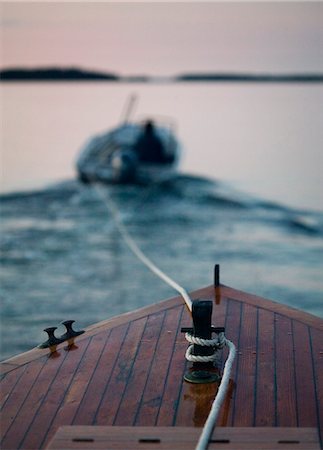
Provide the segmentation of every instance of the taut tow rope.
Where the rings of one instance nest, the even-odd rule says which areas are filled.
[[[230,376],[232,368],[236,353],[236,347],[231,341],[224,337],[223,341],[221,346],[228,346],[229,350],[229,354],[227,359],[225,363],[221,381],[215,398],[212,405],[210,412],[204,426],[196,447],[195,446],[195,450],[207,450],[210,439],[217,420],[220,412],[221,407],[227,393],[230,379]]]
[[[216,360],[217,351],[221,349],[226,345],[229,349],[229,354],[225,364],[221,381],[217,394],[214,400],[208,417],[206,421],[195,450],[207,450],[209,442],[223,402],[228,389],[230,379],[230,375],[236,352],[235,345],[229,340],[225,338],[224,333],[219,333],[217,338],[208,340],[194,337],[187,333],[186,338],[191,344],[186,353],[186,358],[192,362],[196,355],[191,355],[191,348],[194,343],[198,343],[198,345],[211,346],[214,348],[214,355],[211,355],[212,360]],[[123,238],[125,242],[138,259],[152,272],[181,295],[184,300],[187,307],[192,313],[192,300],[186,290],[154,264],[142,251],[130,235],[124,225],[117,207],[114,203],[107,191],[103,191],[98,183],[92,183],[92,185],[113,217],[116,226],[120,234]],[[196,356],[199,358],[203,358],[203,356]]]
[[[116,225],[121,235],[129,247],[139,260],[147,267],[158,277],[180,294],[183,298],[189,310],[192,311],[192,301],[189,295],[186,290],[165,273],[154,264],[142,251],[135,242],[129,234],[122,221],[118,210],[111,198],[108,192],[104,193],[103,192],[98,183],[93,184],[95,189],[102,199],[105,204],[112,215]]]

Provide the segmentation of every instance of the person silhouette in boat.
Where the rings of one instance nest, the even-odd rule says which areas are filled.
[[[160,138],[157,135],[154,124],[150,119],[144,126],[143,132],[140,135],[135,145],[135,151],[140,162],[156,164],[161,164],[171,162],[169,158],[165,153],[165,150]]]

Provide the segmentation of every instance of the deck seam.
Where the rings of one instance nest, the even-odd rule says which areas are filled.
[[[98,334],[144,318],[151,314],[153,314],[176,308],[183,303],[180,299],[180,297],[175,297],[173,298],[164,300],[136,310],[136,311],[125,312],[120,315],[114,316],[97,324],[93,324],[85,328],[85,333],[79,336],[75,340],[75,342],[80,342]],[[26,352],[12,357],[4,361],[0,361],[0,366],[11,366],[13,367],[5,372],[8,373],[45,356],[49,356],[51,354],[35,347]],[[19,360],[24,358],[24,355],[28,354],[30,352],[30,358],[23,362],[19,363]],[[66,343],[67,342],[57,345],[57,351],[63,348]],[[164,302],[171,303],[177,302],[173,306],[167,307]],[[18,363],[11,363],[10,360],[17,360]],[[155,312],[153,308],[157,308]],[[118,321],[122,318],[121,322]]]
[[[22,438],[19,443],[17,448],[20,449],[23,442],[33,423],[35,419],[38,414],[38,412],[41,407],[43,403],[44,402],[41,402],[38,407],[33,416],[32,421],[31,421]],[[34,381],[34,382],[29,390],[28,394],[20,408],[21,411],[21,409],[25,403],[28,398],[30,393],[35,385],[36,382],[39,378],[45,367],[46,367],[48,363],[49,365],[50,355],[45,362],[45,363]],[[54,377],[47,388],[45,397],[46,397],[50,389],[56,378],[57,374],[66,358],[67,354],[63,356],[62,360],[58,366]],[[18,413],[16,414],[19,414],[19,410]]]
[[[180,326],[189,326],[190,319],[183,302],[167,302],[162,306],[145,308],[147,315],[127,316],[84,336],[75,342],[79,348],[76,352],[67,352],[62,343],[57,353],[50,357],[48,352],[31,352],[20,359],[22,364],[4,374],[2,402],[3,432],[3,448],[40,448],[47,445],[52,435],[60,425],[73,424],[110,424],[126,423],[133,424],[135,430],[143,424],[178,426],[182,424],[191,426],[195,419],[194,402],[186,396],[189,387],[180,377],[189,365],[184,359],[185,347],[184,337],[180,332]],[[288,309],[271,309],[259,301],[260,305],[246,294],[246,302],[235,290],[223,289],[218,315],[215,305],[213,318],[216,326],[224,324],[229,339],[237,345],[237,355],[230,381],[233,385],[229,401],[223,406],[218,426],[234,427],[243,424],[260,429],[263,423],[278,428],[290,427],[309,428],[316,425],[319,445],[323,445],[323,419],[321,390],[322,386],[322,329],[311,325],[310,319],[302,321],[301,315],[293,314],[288,315]],[[199,417],[205,418],[209,410],[209,403],[204,399],[200,402]],[[214,288],[201,290],[200,298],[214,299]],[[224,365],[227,349],[220,354],[219,369]],[[2,363],[5,371],[12,363]],[[162,328],[172,334],[165,337]],[[31,354],[37,358],[27,361]]]
[[[172,349],[172,353],[170,357],[168,366],[166,374],[165,381],[162,394],[161,399],[155,421],[155,426],[157,426],[161,408],[163,401],[169,376],[171,365],[173,358],[175,349],[176,341],[179,335],[179,330],[181,326],[181,323],[184,311],[184,305],[182,305],[179,319],[177,327],[176,334],[173,347]],[[177,406],[175,414],[177,414]],[[177,404],[178,405],[178,401]]]
[[[259,308],[257,308],[256,329],[256,352],[255,371],[255,375],[254,392],[254,396],[253,417],[253,426],[255,426],[256,420],[257,399],[258,381],[258,372],[259,366],[258,368],[259,362],[258,352],[259,334]]]
[[[176,405],[176,410],[175,408],[172,424],[172,426],[175,426],[177,418],[179,406],[180,400],[182,393],[184,385],[184,381],[181,385],[177,398]],[[185,370],[186,372],[187,362],[186,364],[185,362],[184,367],[182,374],[182,378],[184,378]],[[183,317],[183,311],[181,315],[181,320],[179,323],[180,325]],[[181,327],[178,327],[178,331],[179,333],[179,328]],[[173,354],[174,356],[174,351]],[[183,310],[184,312],[184,309]],[[177,336],[176,337],[177,339]]]
[[[313,328],[323,331],[323,320],[319,317],[305,311],[297,309],[287,304],[281,303],[277,301],[258,296],[254,294],[244,292],[237,289],[229,288],[231,287],[224,285],[220,285],[224,292],[220,293],[225,296],[224,297],[228,299],[230,298],[234,300],[267,310],[287,317],[293,320],[297,320]],[[236,297],[232,297],[235,293]],[[204,289],[209,289],[209,286]],[[226,291],[230,291],[227,294]]]
[[[101,407],[103,400],[104,397],[106,393],[111,380],[111,377],[115,369],[118,359],[118,357],[116,357],[110,373],[109,378],[102,393],[100,401],[97,407],[94,415],[92,421],[92,425],[95,425],[97,418],[98,413]],[[133,322],[128,322],[127,326],[122,343],[120,346],[120,348],[119,352],[120,352],[124,344],[124,342],[130,327],[130,324]]]
[[[74,380],[74,376],[81,364],[82,360],[82,358],[80,358],[78,363],[73,372],[71,375],[71,379],[67,386],[60,402],[56,409],[55,413],[52,418],[42,441],[41,440],[40,448],[42,448],[43,443],[47,440],[48,433],[55,418],[65,399],[71,385]],[[91,342],[93,337],[90,337],[86,346],[83,352],[83,357],[86,352]],[[68,350],[67,353],[68,355]]]
[[[21,364],[19,367],[19,365],[11,363],[5,362],[8,360],[3,360],[5,361],[0,362],[1,366],[1,369],[0,380],[4,379],[8,372],[9,373],[18,368],[22,366]]]
[[[163,324],[164,326],[166,316],[166,312],[164,310],[162,322],[160,330],[158,334],[158,338],[156,342],[153,355],[150,362],[149,368],[147,372],[147,376],[144,385],[142,392],[142,394],[137,406],[136,412],[133,419],[132,425],[135,425],[137,421],[138,416],[142,403],[145,392],[147,385],[152,365],[155,358],[159,340],[163,329]],[[120,409],[121,401],[120,403],[119,407]],[[150,317],[149,315],[148,318]],[[139,347],[141,346],[140,344]]]
[[[313,345],[312,338],[313,340],[312,333],[310,327],[309,328],[309,338],[310,344],[311,356],[313,371],[313,377],[315,392],[315,400],[316,412],[317,424],[316,424],[318,431],[320,442],[321,448],[323,448],[323,432],[320,425],[321,423],[320,410],[318,402],[319,400],[319,394],[316,379],[316,370],[313,352]]]
[[[1,412],[4,409],[7,402],[11,395],[21,378],[25,372],[26,371],[26,367],[23,367],[22,373],[19,376],[11,388],[9,394],[8,392],[7,397],[4,402],[0,409]],[[8,371],[5,375],[4,373],[4,377],[3,379],[7,376],[9,372]]]
[[[273,300],[270,300],[237,290],[224,285],[220,285],[220,292],[226,299],[230,299],[256,307],[267,310],[273,313],[278,313],[293,320],[297,321],[321,331],[323,330],[323,320],[319,317],[313,315],[304,311],[296,309],[288,305],[278,303]],[[93,324],[86,328],[86,333],[76,340],[80,341],[105,330],[127,323],[127,321],[136,320],[144,317],[148,314],[162,311],[164,309],[170,309],[178,307],[182,303],[181,298],[177,296],[133,311],[124,313],[119,316],[115,316],[95,324]],[[46,355],[43,351],[36,348],[33,348],[26,352],[12,357],[0,363],[4,368],[9,369],[7,373]],[[213,296],[214,286],[209,286],[196,290],[191,293],[192,298],[199,297],[203,291],[208,291],[208,295]],[[25,359],[28,352],[31,355]],[[148,311],[155,308],[155,311]],[[8,368],[9,364],[13,368]],[[172,305],[168,308],[167,304]],[[122,321],[118,323],[121,317]],[[281,309],[284,311],[277,311]]]
[[[146,316],[146,320],[144,328],[142,332],[141,337],[138,343],[136,350],[127,378],[124,389],[121,396],[118,407],[114,415],[113,421],[112,424],[114,425],[123,399],[130,379],[133,372],[134,365],[142,343],[142,338],[144,335],[148,324],[148,320],[151,315]]]
[[[90,378],[88,381],[88,383],[85,390],[84,391],[82,397],[76,410],[73,416],[71,423],[73,425],[75,421],[75,419],[77,415],[81,405],[87,392],[95,373],[96,373],[97,368],[108,343],[111,333],[111,328],[108,332],[104,345],[97,360],[97,362]]]
[[[16,413],[10,425],[5,433],[2,437],[1,443],[2,442],[4,441],[12,426],[15,422],[18,414],[25,404],[30,394],[41,374],[48,362],[48,359],[50,358],[47,358],[37,376],[30,387],[28,392],[21,405],[19,410]],[[30,424],[27,430],[28,431],[30,427]]]
[[[225,317],[224,324],[225,334],[226,332],[227,326],[228,308],[228,301],[226,301],[225,304],[225,313],[224,311]],[[222,349],[221,354],[221,358],[219,360],[219,368],[221,371],[222,373],[224,364],[223,361],[223,357],[224,349]],[[216,327],[216,324],[215,325]]]
[[[275,405],[274,403],[275,419],[275,427],[277,427],[278,419],[278,407],[277,403],[278,401],[277,374],[277,313],[274,313],[274,397]]]
[[[225,302],[224,321],[224,326],[225,332],[226,334],[227,324],[228,310],[228,306],[229,302],[227,301]],[[223,360],[224,350],[223,348],[221,351],[221,356],[219,360],[219,362],[218,369],[223,373],[224,364]],[[223,411],[224,407],[222,405],[222,411],[219,416],[219,419],[221,419],[221,425],[218,426],[225,426],[226,424],[224,421],[224,419],[225,415]],[[230,394],[230,386],[229,384],[227,396],[228,395]],[[232,379],[232,374],[231,372],[230,379]],[[233,343],[236,345],[236,344],[234,341]],[[225,404],[225,400],[224,403],[222,404]]]
[[[299,415],[298,404],[297,385],[296,369],[295,360],[296,351],[295,350],[294,328],[294,320],[291,320],[292,341],[293,363],[294,384],[295,390],[294,388],[295,394],[296,414],[296,419],[297,427],[299,427]]]
[[[240,358],[240,354],[239,356],[240,350],[240,346],[241,330],[242,318],[243,308],[244,304],[241,302],[239,302],[240,306],[239,328],[238,339],[237,346],[236,344],[237,349],[236,356],[237,360],[236,365],[235,376],[237,376],[239,372]],[[232,409],[231,426],[233,426],[234,421],[235,417],[236,397],[237,391],[236,393],[236,389],[234,389],[234,398],[232,404]],[[231,301],[237,302],[237,300],[231,299]]]
[[[301,318],[296,318],[291,315],[288,315],[288,313],[277,311],[269,307],[270,306],[267,307],[263,305],[257,305],[252,302],[248,302],[248,300],[241,300],[238,298],[233,297],[229,296],[224,297],[228,300],[232,300],[235,301],[252,306],[259,309],[271,312],[271,313],[276,314],[294,321],[316,329],[322,332],[322,326],[318,324],[319,325],[308,324],[305,320],[305,322],[300,319]],[[283,306],[290,309],[291,311],[292,312],[303,313],[303,311],[294,309],[288,305],[282,304],[277,303],[277,306]],[[259,301],[265,301],[275,303],[275,302],[270,300],[259,298]],[[320,317],[313,316],[315,319],[323,321]],[[304,310],[304,314],[308,314],[310,313],[306,313]]]
[[[116,418],[118,413],[128,385],[130,379],[133,372],[134,365],[141,346],[142,340],[142,338],[146,330],[148,322],[149,314],[146,318],[145,325],[142,332],[140,339],[138,340],[138,344],[132,361],[131,366],[129,369],[129,372],[125,382],[125,385],[120,399],[119,404],[114,416],[113,421],[113,425],[115,424]]]

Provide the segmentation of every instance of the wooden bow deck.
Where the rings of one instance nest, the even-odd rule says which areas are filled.
[[[49,354],[47,350],[34,349],[2,363],[1,402],[1,449],[41,449],[48,445],[59,427],[69,425],[85,426],[95,425],[121,427],[202,427],[217,390],[217,384],[193,385],[183,381],[183,374],[187,365],[184,355],[188,344],[179,328],[190,326],[192,321],[181,298],[177,297],[152,306],[105,321],[90,327],[69,347],[62,343],[55,353]],[[284,428],[299,429],[299,439],[303,431],[311,442],[311,446],[298,448],[319,448],[322,443],[323,413],[323,321],[315,316],[220,285],[217,289],[210,287],[194,292],[192,298],[214,299],[214,325],[225,327],[227,337],[237,345],[237,357],[234,365],[230,387],[217,424],[219,432],[235,427],[235,440],[240,430],[253,427],[277,428],[278,435]],[[87,448],[83,442],[81,447],[77,447],[74,440],[74,448]],[[52,441],[51,448],[60,448]]]

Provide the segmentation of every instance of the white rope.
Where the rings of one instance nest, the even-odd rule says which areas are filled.
[[[120,217],[119,212],[117,208],[109,195],[107,191],[102,191],[98,183],[92,183],[96,191],[102,199],[108,209],[111,213],[114,219],[116,225],[120,233],[127,244],[132,251],[142,263],[158,277],[180,294],[183,298],[186,304],[190,311],[192,311],[192,301],[189,295],[185,289],[166,274],[160,269],[145,255],[132,238],[129,234],[124,225]]]
[[[217,361],[218,357],[218,352],[225,344],[225,338],[223,332],[218,333],[214,339],[205,339],[194,336],[189,332],[185,332],[185,337],[186,339],[191,345],[187,348],[185,356],[188,361],[193,362],[213,362]],[[202,355],[193,355],[194,344],[201,346],[213,347],[213,353],[209,355],[202,356]]]
[[[206,450],[219,414],[221,407],[226,395],[228,388],[232,368],[236,353],[236,348],[234,344],[229,340],[225,338],[225,343],[229,348],[229,354],[225,364],[222,379],[218,389],[218,391],[213,403],[208,417],[206,421],[195,450]]]
[[[211,410],[205,424],[195,450],[206,450],[221,408],[227,392],[230,378],[230,375],[236,352],[236,348],[232,342],[225,338],[224,333],[220,332],[215,339],[206,340],[192,336],[190,333],[186,333],[186,338],[191,344],[186,353],[189,360],[192,362],[194,357],[201,361],[201,358],[211,358],[206,361],[214,361],[217,357],[217,351],[227,345],[229,348],[229,355],[225,364],[222,379],[216,396],[212,405]],[[108,209],[111,213],[118,229],[123,238],[129,247],[141,262],[157,276],[181,295],[190,311],[192,311],[192,301],[186,290],[156,266],[141,250],[129,234],[122,222],[118,210],[107,191],[103,193],[100,187],[97,183],[92,183],[96,191],[102,199]],[[191,353],[194,344],[205,346],[210,346],[214,347],[214,354],[206,357],[193,355]]]
[[[202,346],[214,347],[216,346],[219,348],[223,348],[224,344],[225,346],[225,341],[224,332],[221,332],[217,333],[217,337],[213,339],[204,339],[193,335],[189,332],[186,332],[185,335],[186,340],[191,344],[194,344]]]

